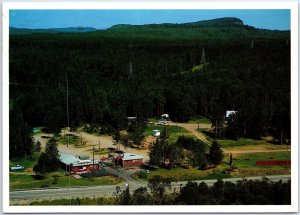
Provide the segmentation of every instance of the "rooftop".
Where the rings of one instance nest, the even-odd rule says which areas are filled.
[[[145,158],[141,155],[138,155],[130,153],[124,153],[123,156],[123,160],[137,160]]]
[[[93,164],[93,161],[91,160],[82,160],[78,158],[68,154],[60,154],[59,160],[63,163],[67,165],[70,165],[71,164],[75,166],[81,166]],[[95,164],[99,162],[98,160],[98,162],[94,161]]]

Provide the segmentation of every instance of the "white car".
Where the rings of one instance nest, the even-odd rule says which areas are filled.
[[[24,168],[24,166],[18,165],[16,166],[10,167],[10,171],[11,169],[12,171],[15,170],[23,170]]]

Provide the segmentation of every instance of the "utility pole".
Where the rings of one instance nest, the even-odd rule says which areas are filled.
[[[202,64],[206,65],[205,55],[205,51],[203,47],[202,51],[202,55],[201,59],[200,64]]]
[[[252,39],[251,44],[251,49],[253,49],[254,45],[254,41]]]
[[[281,146],[282,148],[283,138],[283,131],[281,129],[281,135],[280,140]]]
[[[95,147],[93,145],[93,171],[94,169],[94,155]]]
[[[99,141],[99,153],[101,151],[100,140]]]
[[[215,138],[217,138],[217,121],[216,119],[215,130]]]
[[[66,73],[66,95],[67,99],[66,97],[67,101],[67,120],[68,130],[69,128],[69,109],[68,102],[69,104],[68,98],[69,100],[68,95],[69,97],[68,93],[69,95],[68,88],[68,80],[67,71]],[[67,148],[69,144],[69,134],[68,136],[68,139]]]
[[[129,67],[129,73],[128,78],[131,78],[133,75],[132,62],[130,62]]]

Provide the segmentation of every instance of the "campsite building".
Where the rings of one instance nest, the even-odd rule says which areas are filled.
[[[155,129],[155,130],[152,131],[152,135],[155,137],[159,137],[160,135],[160,130]]]
[[[119,165],[123,167],[133,165],[142,165],[143,163],[143,159],[144,157],[140,155],[138,155],[131,153],[124,153],[119,155],[118,155],[114,158],[116,166],[117,165]]]
[[[236,112],[238,111],[232,110],[227,110],[226,113],[226,118],[230,118],[228,117],[233,116],[238,113]]]
[[[78,158],[68,154],[60,154],[60,155],[59,159],[64,169],[72,174],[77,174],[86,173],[95,170],[99,170],[99,161],[87,160],[82,160]]]

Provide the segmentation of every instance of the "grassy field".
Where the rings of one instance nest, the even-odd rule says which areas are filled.
[[[70,144],[79,144],[80,142],[80,137],[74,136],[60,136],[57,141],[60,143],[65,144],[63,145]]]
[[[83,198],[67,199],[45,200],[43,201],[35,201],[30,203],[30,205],[115,205],[115,198],[106,196],[107,197],[89,198]]]
[[[10,173],[10,190],[19,189],[39,188],[46,187],[55,187],[76,186],[80,186],[101,185],[111,185],[118,184],[122,182],[122,179],[120,179],[115,177],[107,176],[97,177],[92,180],[87,178],[75,179],[77,178],[70,177],[65,175],[63,171],[59,172],[54,172],[48,175],[47,176],[44,180],[38,180],[33,177],[33,175],[17,173]],[[57,178],[56,180],[54,176],[58,177]]]
[[[172,141],[176,141],[178,136],[183,135],[189,135],[193,136],[187,130],[181,127],[177,126],[170,126],[152,125],[148,125],[145,130],[144,133],[144,134],[146,137],[152,135],[152,131],[156,129],[161,131],[162,132],[164,128],[167,128],[167,132],[169,136],[169,140]]]
[[[18,159],[13,161],[10,161],[9,164],[10,167],[18,165],[24,166],[24,169],[22,170],[17,170],[12,172],[24,172],[28,169],[33,167],[36,163],[40,155],[40,152],[35,152],[32,157],[27,157],[22,159]]]
[[[267,175],[273,175],[290,174],[290,166],[282,165],[259,166],[256,166],[256,161],[269,160],[290,160],[291,158],[290,152],[286,151],[288,152],[270,152],[252,153],[234,154],[233,157],[233,164],[237,169],[230,174],[234,176],[235,177],[246,176]],[[228,158],[225,158],[224,161],[228,160]]]
[[[239,168],[249,168],[258,167],[255,165],[256,161],[269,160],[290,160],[291,158],[291,154],[288,150],[287,152],[271,152],[251,153],[246,153],[233,155],[233,161],[236,167],[237,166]],[[259,168],[272,168],[275,166],[259,166]],[[286,168],[286,166],[283,167]]]
[[[199,124],[197,123],[202,124],[211,124],[211,121],[207,118],[199,116],[200,117],[195,117],[191,118],[188,122],[190,124]]]
[[[257,140],[245,138],[241,138],[237,140],[223,139],[217,139],[217,141],[221,146],[223,148],[229,148],[236,147],[247,146],[251,147],[256,146],[265,146],[267,150],[268,149],[277,149],[278,147],[278,145],[276,145],[269,143],[265,140]]]
[[[216,168],[204,171],[203,170],[199,170],[196,168],[185,169],[181,168],[167,169],[160,169],[153,171],[151,171],[148,175],[148,179],[156,175],[160,175],[161,177],[168,178],[172,181],[182,181],[195,180],[199,180],[223,178],[228,178],[233,177],[229,174],[223,173],[222,171],[225,167],[227,165],[223,164],[216,167]]]

